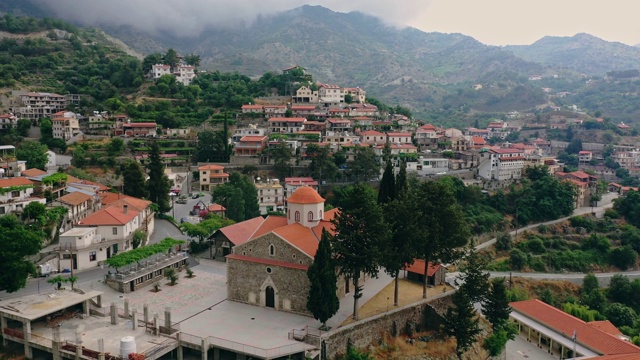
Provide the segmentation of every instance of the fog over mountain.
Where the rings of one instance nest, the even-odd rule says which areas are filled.
[[[377,0],[353,0],[349,1],[333,0],[319,0],[310,2],[306,0],[238,0],[234,1],[222,0],[191,0],[185,1],[161,0],[25,0],[41,7],[45,7],[57,17],[85,25],[92,26],[129,26],[151,33],[170,33],[177,37],[194,37],[211,28],[222,28],[242,26],[249,26],[259,17],[268,17],[283,11],[298,7],[305,4],[320,5],[341,12],[357,11],[379,17],[387,24],[402,27],[418,14],[427,10],[430,4],[430,0],[405,0],[399,1]]]

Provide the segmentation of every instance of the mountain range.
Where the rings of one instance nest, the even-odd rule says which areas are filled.
[[[183,54],[195,53],[202,57],[201,70],[234,71],[251,76],[258,76],[267,71],[276,71],[295,65],[301,65],[319,81],[347,86],[362,86],[371,95],[394,105],[398,104],[411,107],[419,112],[439,107],[446,101],[468,105],[477,110],[490,111],[524,110],[546,102],[546,97],[541,95],[540,86],[526,80],[531,74],[560,75],[573,82],[579,80],[581,75],[602,76],[609,72],[640,68],[640,48],[606,41],[587,34],[579,34],[572,37],[545,37],[531,45],[498,47],[485,45],[468,36],[459,34],[427,33],[411,27],[399,28],[388,26],[380,19],[357,12],[339,13],[320,6],[305,5],[270,17],[260,17],[248,27],[230,28],[210,28],[199,36],[187,38],[177,37],[167,32],[151,34],[128,27],[101,26],[103,30],[144,55],[172,48]],[[13,11],[24,14],[41,15],[41,8],[18,0],[6,0],[0,6],[0,11]],[[452,94],[463,95],[474,84],[483,84],[483,91],[453,99]]]

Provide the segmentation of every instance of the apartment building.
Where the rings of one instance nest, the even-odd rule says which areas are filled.
[[[9,214],[18,211],[20,211],[31,202],[38,202],[46,205],[46,199],[33,196],[35,183],[28,179],[23,177],[15,177],[13,178],[4,178],[0,179],[0,206],[0,215]]]
[[[67,111],[61,111],[54,113],[51,119],[52,124],[53,138],[61,139],[67,141],[81,133],[80,132],[79,121],[77,116],[75,113]]]
[[[219,165],[210,164],[208,165],[203,165],[198,168],[199,173],[200,191],[209,191],[219,184],[223,184],[229,181],[229,174],[224,172],[224,167]]]
[[[284,189],[279,180],[277,179],[267,179],[266,181],[258,180],[255,183],[258,195],[258,201],[261,215],[265,215],[271,212],[284,210]]]
[[[35,92],[28,92],[18,96],[19,97],[12,107],[12,113],[18,118],[24,118],[32,120],[38,120],[42,118],[51,118],[53,114],[54,114],[65,109],[68,103],[67,97],[55,93]]]
[[[525,158],[522,150],[510,148],[506,149],[493,148],[480,152],[480,163],[478,167],[478,174],[481,178],[489,180],[506,180],[521,179],[524,166]]]
[[[7,113],[9,114],[0,114],[0,130],[4,130],[16,127],[18,118],[12,113]]]

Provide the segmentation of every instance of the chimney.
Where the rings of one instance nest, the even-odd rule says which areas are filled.
[[[128,206],[126,203],[123,207],[124,211],[124,214],[128,214]]]

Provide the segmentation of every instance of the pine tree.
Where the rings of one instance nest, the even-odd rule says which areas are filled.
[[[132,159],[128,159],[122,164],[123,187],[123,193],[127,195],[139,198],[148,198],[149,194],[146,182],[146,174],[144,168],[136,161]]]
[[[388,209],[387,214],[387,220],[391,229],[391,236],[388,242],[385,242],[382,247],[382,255],[381,264],[387,273],[395,278],[394,291],[394,306],[398,306],[398,276],[401,270],[408,264],[412,263],[416,257],[415,244],[411,241],[416,241],[414,235],[420,220],[419,213],[415,211],[418,199],[407,191],[403,191],[398,198],[388,204],[385,208]]]
[[[384,173],[383,174],[378,195],[378,204],[386,204],[392,201],[396,196],[396,191],[395,178],[391,161],[387,161]]]
[[[309,267],[307,274],[310,282],[310,290],[307,299],[307,309],[313,314],[314,318],[322,323],[322,328],[326,329],[326,321],[334,315],[335,315],[339,308],[339,300],[337,296],[337,280],[335,263],[332,257],[331,246],[331,236],[326,229],[323,229],[321,240],[314,258],[313,264]]]
[[[344,191],[339,214],[332,222],[335,228],[336,234],[333,238],[332,246],[337,264],[341,275],[354,282],[354,302],[353,319],[358,321],[358,300],[361,296],[362,287],[359,283],[361,275],[366,274],[373,277],[377,275],[381,256],[380,249],[381,245],[385,243],[390,235],[388,227],[384,220],[382,208],[377,204],[375,192],[366,184],[358,183]]]
[[[472,346],[481,330],[479,326],[479,320],[471,302],[465,292],[459,291],[452,296],[454,307],[450,307],[447,311],[443,326],[445,331],[448,335],[456,338],[456,353],[459,359],[462,359],[462,355]]]
[[[461,279],[464,281],[460,288],[461,291],[464,291],[473,303],[483,301],[487,293],[489,282],[489,273],[483,270],[486,266],[487,262],[482,258],[478,254],[472,246],[465,257],[466,263],[463,265]]]
[[[496,278],[491,280],[491,288],[489,291],[483,304],[483,313],[487,320],[492,324],[494,331],[503,328],[508,322],[511,311],[511,307],[509,306],[506,287],[504,278]]]
[[[170,182],[168,178],[164,173],[165,167],[160,156],[160,149],[157,142],[152,142],[150,147],[149,156],[149,161],[147,165],[149,179],[147,182],[147,186],[149,194],[149,200],[158,205],[158,209],[160,213],[168,212],[171,208],[169,200]]]

